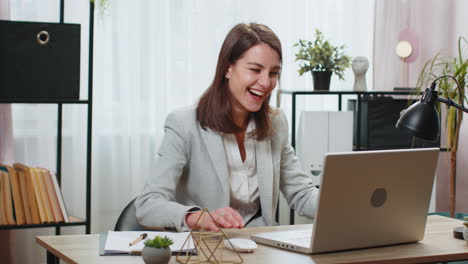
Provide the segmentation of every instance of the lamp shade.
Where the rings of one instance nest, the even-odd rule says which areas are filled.
[[[438,140],[440,132],[440,122],[438,113],[435,107],[434,103],[428,103],[421,100],[421,101],[415,103],[406,109],[400,117],[396,125],[397,128],[403,129],[408,131],[415,136],[427,140],[434,141]]]

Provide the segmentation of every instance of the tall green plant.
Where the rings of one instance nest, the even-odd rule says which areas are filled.
[[[461,105],[468,100],[464,93],[468,82],[468,76],[467,72],[468,64],[468,56],[465,49],[468,47],[468,41],[461,35],[458,40],[458,53],[456,57],[445,57],[438,53],[431,59],[425,63],[418,77],[417,85],[419,93],[421,88],[429,87],[432,81],[439,76],[446,75],[451,75],[456,79],[459,85],[449,78],[441,79],[438,83],[438,95],[444,98],[450,98]],[[451,106],[445,113],[445,123],[447,147],[450,152],[450,198],[451,202],[450,215],[455,216],[455,194],[457,153],[461,123],[463,118],[463,112]]]

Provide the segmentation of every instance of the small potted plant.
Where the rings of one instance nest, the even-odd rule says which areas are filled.
[[[145,245],[142,251],[142,255],[143,259],[146,264],[167,264],[171,257],[171,250],[169,246],[173,244],[173,240],[166,236],[162,237],[158,235],[153,238],[154,239],[149,239],[145,241]]]
[[[334,72],[340,80],[344,80],[343,76],[345,69],[349,67],[350,65],[351,58],[343,53],[344,45],[340,46],[333,46],[329,41],[325,39],[323,33],[317,29],[315,29],[315,40],[312,41],[300,40],[293,45],[299,48],[297,53],[295,55],[300,67],[298,71],[300,75],[310,71],[312,74],[314,82],[314,89],[319,90],[329,90],[331,76]]]

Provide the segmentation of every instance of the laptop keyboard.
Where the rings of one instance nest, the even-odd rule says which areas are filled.
[[[280,242],[303,247],[307,248],[310,247],[312,231],[309,229],[305,230],[290,231],[278,232],[272,232],[260,234],[257,234],[257,235],[268,239],[273,240]]]
[[[297,231],[288,231],[289,234],[285,235],[284,240],[281,236],[281,240],[287,243],[304,247],[308,247],[310,246],[311,238],[312,233],[311,230],[301,230]]]

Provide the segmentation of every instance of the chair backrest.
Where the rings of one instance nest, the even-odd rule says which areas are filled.
[[[114,231],[138,231],[147,230],[147,228],[145,228],[139,224],[136,217],[135,210],[134,202],[136,198],[134,198],[123,210],[118,219],[115,226]]]

